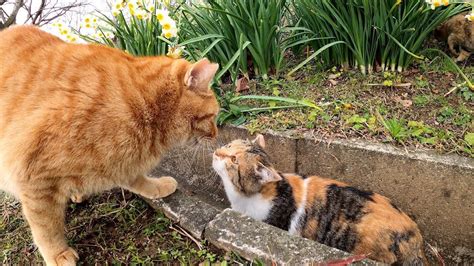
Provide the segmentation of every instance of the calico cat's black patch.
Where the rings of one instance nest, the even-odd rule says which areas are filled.
[[[290,185],[287,180],[283,179],[277,183],[277,196],[273,200],[273,206],[271,209],[267,219],[266,218],[264,222],[272,225],[284,230],[289,230],[290,225],[292,216],[297,210],[295,201],[293,195],[292,187]]]
[[[389,248],[389,249],[397,258],[397,260],[401,260],[400,246],[401,243],[404,242],[409,241],[413,236],[414,238],[415,234],[413,231],[409,230],[409,231],[401,233],[399,232],[393,232],[391,236],[392,243]]]
[[[314,204],[315,210],[312,212],[316,215],[318,222],[318,228],[315,239],[319,242],[344,250],[350,252],[353,250],[358,240],[357,232],[355,232],[354,227],[366,213],[363,210],[367,201],[372,201],[373,192],[364,191],[351,187],[344,187],[334,184],[330,184],[326,190],[326,202],[324,206]]]
[[[260,161],[263,165],[267,166],[271,166],[271,161],[269,155],[265,152],[263,148],[258,145],[255,144],[251,146],[251,147],[248,151],[248,153],[250,153],[261,156],[260,157]]]

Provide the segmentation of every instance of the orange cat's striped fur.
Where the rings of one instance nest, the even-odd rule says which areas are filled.
[[[193,64],[183,59],[172,59],[165,57],[133,57],[119,50],[97,45],[69,44],[32,26],[18,26],[0,32],[0,189],[8,191],[21,201],[24,214],[31,228],[34,240],[48,265],[75,265],[78,255],[67,243],[64,234],[65,228],[65,208],[69,198],[78,201],[82,196],[116,187],[121,187],[149,198],[161,198],[174,192],[177,184],[173,177],[151,178],[145,176],[158,162],[164,152],[175,145],[204,138],[215,138],[217,134],[215,119],[219,109],[216,99],[209,87],[218,67],[205,59]]]
[[[338,181],[314,176],[303,176],[296,174],[282,174],[275,169],[264,149],[265,143],[263,136],[259,134],[254,141],[236,140],[227,145],[216,150],[213,156],[213,167],[222,179],[227,196],[233,209],[297,235],[314,240],[345,251],[360,255],[366,255],[370,258],[381,262],[399,265],[426,265],[426,259],[423,250],[423,240],[419,229],[415,222],[393,204],[388,198],[373,192],[360,190]]]

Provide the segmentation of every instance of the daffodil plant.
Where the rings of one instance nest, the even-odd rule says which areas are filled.
[[[424,58],[420,55],[424,50],[424,42],[437,27],[451,17],[468,9],[464,2],[443,0],[385,0],[381,1],[365,0],[293,0],[296,20],[301,22],[301,26],[308,28],[317,36],[326,38],[311,40],[311,46],[316,50],[331,42],[337,41],[344,42],[332,47],[322,53],[322,60],[329,65],[338,64],[345,68],[352,67],[357,68],[364,74],[377,70],[402,72],[415,60]],[[451,3],[464,3],[455,5]]]
[[[133,55],[147,56],[148,55],[166,55],[176,58],[181,56],[184,50],[178,43],[179,40],[177,23],[173,18],[173,14],[169,11],[172,7],[169,1],[141,0],[117,0],[112,4],[111,17],[103,13],[99,13],[99,17],[106,27],[97,26],[99,36],[91,36],[87,34],[81,36],[88,41],[98,42],[122,49]],[[104,35],[108,32],[112,32],[115,37],[111,39]]]
[[[451,0],[425,0],[426,3],[430,5],[433,10],[439,7],[443,6],[447,6],[450,4],[467,4],[471,6],[471,12],[465,16],[469,21],[473,21],[474,19],[474,0],[457,1]]]
[[[74,42],[90,42],[103,44],[124,50],[131,54],[140,56],[166,55],[173,58],[178,58],[185,55],[182,54],[187,52],[184,45],[190,44],[208,39],[219,39],[220,36],[213,34],[203,35],[196,38],[180,42],[179,35],[179,26],[175,18],[176,2],[163,0],[116,0],[111,6],[110,14],[106,13],[98,12],[94,15],[88,15],[83,18],[79,26],[74,28],[67,25],[61,22],[54,23],[51,28],[53,32],[65,41]]]

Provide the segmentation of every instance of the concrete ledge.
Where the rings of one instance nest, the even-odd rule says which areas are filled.
[[[326,262],[350,257],[351,255],[347,253],[304,238],[293,236],[282,230],[252,219],[229,209],[224,210],[216,208],[185,192],[180,190],[165,199],[153,200],[144,198],[153,208],[161,210],[171,219],[199,239],[205,239],[215,246],[222,249],[235,252],[250,261],[257,259],[268,264],[276,263],[278,265],[322,265]],[[367,259],[353,265],[384,265]]]
[[[158,209],[164,212],[166,216],[175,222],[179,223],[179,224],[195,237],[202,239],[204,231],[208,223],[214,219],[216,215],[220,213],[220,210],[213,206],[202,201],[196,199],[189,195],[185,195],[180,189],[170,196],[164,199],[152,200],[144,198],[153,208]]]
[[[209,224],[205,232],[206,239],[219,248],[236,252],[247,259],[252,260],[257,259],[264,262],[268,265],[323,265],[329,261],[347,258],[351,256],[350,254],[318,243],[314,241],[291,235],[282,230],[254,220],[230,209],[226,209],[213,220]],[[384,265],[367,259],[352,265]]]
[[[266,136],[269,155],[275,163],[276,168],[284,172],[296,172],[301,174],[314,175],[340,180],[360,188],[373,190],[392,199],[397,205],[411,216],[419,225],[426,241],[440,250],[442,255],[449,261],[470,264],[474,263],[474,233],[472,221],[474,221],[474,198],[471,191],[474,186],[474,159],[453,155],[440,155],[429,152],[408,151],[388,145],[350,140],[322,140],[312,133],[288,132],[267,132]],[[154,172],[176,177],[181,187],[194,192],[198,197],[214,206],[225,208],[229,206],[220,179],[211,169],[211,150],[198,151],[188,148],[181,148],[169,153]],[[220,129],[218,143],[222,145],[236,138],[253,138],[247,130],[239,127],[226,126]]]

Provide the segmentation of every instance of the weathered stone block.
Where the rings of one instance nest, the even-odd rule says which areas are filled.
[[[279,229],[257,221],[230,209],[226,209],[213,220],[209,224],[205,232],[206,239],[219,248],[226,250],[231,250],[235,252],[249,260],[257,259],[263,261],[270,266],[273,262],[277,265],[316,265],[325,262],[350,257],[351,255],[347,253],[318,243],[310,240],[295,236],[290,235],[285,231]],[[366,260],[351,265],[383,265],[370,260]]]
[[[203,232],[209,222],[214,219],[216,215],[220,213],[219,209],[196,198],[190,195],[186,195],[182,191],[178,190],[173,194],[166,198],[156,200],[144,199],[154,208],[163,211],[167,217],[180,224],[183,228],[194,236],[200,239],[203,239]]]

